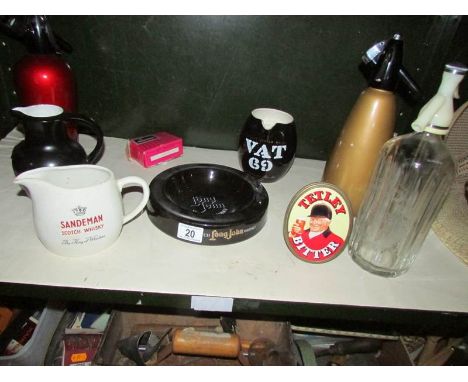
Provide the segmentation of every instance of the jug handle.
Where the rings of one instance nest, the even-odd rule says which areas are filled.
[[[72,121],[76,121],[80,124],[85,125],[95,136],[97,141],[95,147],[87,156],[87,163],[91,164],[95,164],[100,158],[103,152],[104,146],[104,140],[103,133],[101,129],[97,123],[91,119],[83,115],[79,114],[64,113],[60,116],[62,120]]]
[[[130,212],[124,215],[123,220],[123,225],[135,217],[140,211],[144,209],[148,201],[150,193],[148,185],[145,180],[139,177],[133,176],[128,176],[130,177],[125,177],[117,180],[117,184],[120,191],[127,186],[133,185],[137,185],[141,187],[143,192],[142,198],[138,205]]]

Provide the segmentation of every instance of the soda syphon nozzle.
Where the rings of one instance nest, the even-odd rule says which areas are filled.
[[[394,91],[399,79],[399,70],[402,64],[403,48],[403,44],[400,35],[396,34],[387,44],[384,51],[382,52],[374,69],[370,80],[369,85],[374,88],[391,91]]]
[[[14,39],[23,43],[31,53],[47,54],[64,52],[69,53],[73,51],[72,46],[55,33],[50,26],[46,16],[0,16],[0,32]]]
[[[421,109],[416,120],[411,125],[416,132],[426,131],[440,135],[447,135],[453,118],[453,98],[458,98],[458,86],[468,71],[468,67],[459,63],[448,63],[445,67],[442,77],[441,83],[436,93]]]
[[[377,65],[381,57],[389,46],[390,41],[395,40],[400,40],[402,39],[400,34],[395,34],[392,39],[384,40],[378,42],[369,48],[362,57],[362,63],[360,67],[366,77],[367,78],[371,77],[372,73]],[[416,82],[401,63],[398,72],[398,78],[397,91],[410,103],[416,102],[421,96],[421,90]]]

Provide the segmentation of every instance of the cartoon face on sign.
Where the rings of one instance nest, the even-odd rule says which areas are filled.
[[[290,251],[297,257],[307,262],[314,263],[323,263],[335,258],[344,250],[349,235],[351,231],[352,217],[348,202],[340,190],[326,183],[315,183],[305,187],[294,196],[289,206],[285,217],[284,228],[284,237]]]

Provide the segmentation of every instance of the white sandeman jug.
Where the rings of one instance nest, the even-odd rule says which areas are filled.
[[[37,236],[47,249],[57,254],[67,256],[80,256],[94,254],[112,245],[119,238],[123,225],[135,217],[145,206],[149,197],[149,189],[146,181],[138,177],[133,176],[116,179],[112,171],[104,167],[92,165],[73,165],[69,166],[39,168],[24,172],[17,176],[14,181],[25,189],[28,195],[32,200],[34,224]],[[139,203],[131,212],[124,214],[123,201],[121,192],[123,188],[136,185],[142,188],[142,197]]]

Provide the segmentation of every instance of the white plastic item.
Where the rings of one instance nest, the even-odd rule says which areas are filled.
[[[57,306],[47,305],[43,310],[33,334],[30,339],[18,353],[7,356],[0,356],[0,366],[39,366],[44,364],[44,360],[51,340],[65,312],[65,310]]]
[[[420,111],[417,118],[411,125],[416,132],[426,131],[433,134],[442,135],[448,134],[453,117],[453,98],[459,98],[458,93],[458,88],[459,84],[463,79],[468,70],[468,68],[461,64],[454,63],[450,64],[446,64],[442,77],[441,83],[436,93],[423,107]]]

